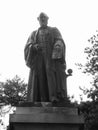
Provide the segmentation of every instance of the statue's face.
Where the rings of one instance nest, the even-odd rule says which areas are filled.
[[[48,22],[48,18],[43,15],[38,18],[40,26],[43,27],[47,26]]]

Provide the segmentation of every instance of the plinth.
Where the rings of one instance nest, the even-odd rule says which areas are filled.
[[[48,107],[44,106],[42,107],[17,107],[15,113],[10,115],[10,130],[83,130],[84,122],[84,120],[82,116],[78,115],[77,108],[61,107]]]

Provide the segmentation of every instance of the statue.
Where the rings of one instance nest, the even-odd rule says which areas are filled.
[[[38,29],[32,32],[27,41],[24,52],[25,56],[26,65],[30,68],[30,71],[28,85],[28,91],[27,100],[30,102],[60,102],[61,100],[65,100],[67,96],[66,83],[66,78],[67,76],[65,72],[66,67],[65,56],[65,44],[63,39],[61,35],[59,30],[55,27],[49,27],[48,25],[48,21],[49,17],[44,13],[40,13],[39,17],[37,18],[39,22],[40,26]]]

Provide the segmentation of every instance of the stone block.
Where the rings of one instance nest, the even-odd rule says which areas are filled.
[[[79,116],[76,108],[60,107],[17,107],[16,112],[15,114],[11,114],[10,117],[10,130],[81,130],[79,129],[83,130],[83,128],[84,120],[82,116]]]

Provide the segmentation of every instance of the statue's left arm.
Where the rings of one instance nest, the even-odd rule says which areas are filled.
[[[65,49],[66,49],[64,41],[60,32],[57,28],[55,28],[53,29],[54,39],[54,46],[53,53],[57,52],[58,57],[59,59],[61,54],[61,57],[64,61],[65,63]],[[57,51],[56,52],[56,50],[57,50]]]

